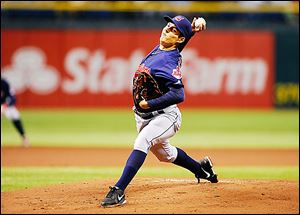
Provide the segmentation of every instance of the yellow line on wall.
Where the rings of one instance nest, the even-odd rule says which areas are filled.
[[[246,13],[250,12],[253,13],[292,13],[299,14],[299,1],[291,1],[284,4],[280,4],[262,3],[258,5],[248,6],[235,1],[206,1],[204,2],[198,1],[126,1],[1,1],[1,10],[13,9],[18,10],[46,10],[69,11],[110,11],[114,12],[118,11],[131,12],[143,11],[162,12],[168,12],[187,13],[191,12],[212,13],[222,13],[227,12]]]

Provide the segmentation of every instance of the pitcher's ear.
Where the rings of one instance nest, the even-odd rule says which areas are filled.
[[[185,37],[181,37],[178,39],[178,43],[183,43],[185,41]]]

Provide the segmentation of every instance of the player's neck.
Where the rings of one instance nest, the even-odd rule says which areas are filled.
[[[159,49],[161,50],[168,51],[173,50],[177,48],[176,45],[170,46],[171,47],[166,47],[161,44],[160,43]]]

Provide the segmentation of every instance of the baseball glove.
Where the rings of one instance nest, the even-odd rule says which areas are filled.
[[[145,100],[150,100],[161,96],[162,95],[163,95],[160,89],[159,88],[158,84],[153,77],[149,73],[145,72],[137,72],[133,81],[133,95],[134,103],[136,107],[140,107],[139,105],[140,101]]]

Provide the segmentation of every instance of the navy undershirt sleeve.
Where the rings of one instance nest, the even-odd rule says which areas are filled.
[[[184,89],[183,87],[177,88],[170,86],[169,88],[170,90],[165,94],[160,97],[150,100],[147,101],[150,108],[161,109],[165,108],[171,105],[176,104],[183,102],[185,97],[184,93]]]

